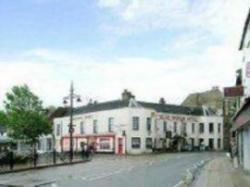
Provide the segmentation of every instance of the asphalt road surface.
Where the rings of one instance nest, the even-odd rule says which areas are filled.
[[[172,153],[148,155],[134,156],[96,155],[91,162],[69,166],[58,167],[15,173],[0,175],[0,186],[23,186],[27,187],[30,186],[53,187],[70,187],[68,186],[77,187],[118,187],[172,187],[178,183],[186,174],[187,169],[202,161],[214,159],[225,154],[226,153],[208,153]]]

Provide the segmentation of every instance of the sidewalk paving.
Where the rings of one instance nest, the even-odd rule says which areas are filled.
[[[232,164],[232,163],[229,158],[225,157],[221,157],[213,160],[207,164],[201,172],[201,173],[198,177],[198,179],[194,182],[193,186],[196,187],[250,187],[250,175],[246,175],[241,169],[235,169]]]

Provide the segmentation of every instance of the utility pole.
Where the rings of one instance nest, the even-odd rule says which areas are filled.
[[[75,101],[80,102],[81,102],[80,96],[79,95],[75,95],[74,93],[74,89],[73,82],[71,82],[70,89],[70,94],[63,99],[64,104],[67,104],[67,100],[69,100],[70,104],[69,102],[70,108],[69,106],[70,115],[69,132],[70,138],[70,142],[69,157],[69,161],[72,162],[73,160],[73,138],[74,128],[73,121],[74,105],[74,99],[78,99]]]

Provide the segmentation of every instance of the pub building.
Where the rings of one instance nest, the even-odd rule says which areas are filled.
[[[159,103],[154,103],[141,101],[137,101],[132,93],[124,89],[122,99],[99,103],[91,103],[74,109],[73,116],[73,123],[74,127],[73,138],[73,147],[74,151],[81,151],[84,145],[93,146],[96,152],[101,152],[119,154],[136,154],[149,153],[156,150],[173,150],[180,151],[185,148],[189,150],[198,149],[199,151],[201,147],[208,150],[223,150],[223,117],[217,115],[210,109],[206,107],[190,107],[168,104],[162,98]],[[55,141],[55,147],[57,151],[69,151],[70,142],[69,127],[69,113],[66,112],[64,115],[54,118],[53,122]]]

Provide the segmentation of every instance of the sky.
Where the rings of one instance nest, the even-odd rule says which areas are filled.
[[[122,90],[126,89],[131,90],[138,100],[157,102],[160,97],[164,97],[167,103],[180,104],[189,93],[208,90],[215,86],[222,88],[226,86],[233,86],[235,82],[235,70],[241,66],[241,53],[238,49],[244,24],[250,4],[250,0],[129,0],[5,0],[0,0],[0,109],[5,98],[5,94],[15,85],[27,84],[33,92],[43,100],[45,106],[52,105],[58,106],[62,104],[63,97],[68,95],[70,83],[73,80],[76,93],[82,95],[83,105],[91,98],[100,102],[115,99],[120,99]]]

